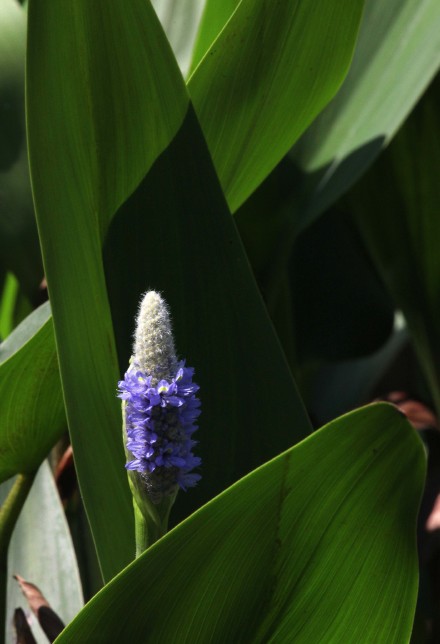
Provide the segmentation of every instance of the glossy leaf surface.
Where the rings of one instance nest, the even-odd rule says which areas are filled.
[[[243,0],[189,79],[188,87],[229,206],[233,213],[265,178],[336,92],[348,69],[352,56],[363,6],[363,0],[348,0],[330,3],[326,0],[301,1],[283,0],[274,5],[263,0]]]
[[[306,173],[302,189],[294,191],[295,210],[292,215],[299,218],[295,225],[303,227],[320,214],[350,187],[363,174],[394,135],[430,82],[440,66],[440,3],[436,0],[370,0],[366,4],[352,66],[337,96],[319,116],[290,153],[299,170]]]
[[[169,533],[97,595],[57,640],[61,644],[88,639],[130,639],[140,641],[200,643],[208,641],[228,642],[244,640],[255,642],[299,643],[356,641],[360,643],[401,644],[410,640],[417,590],[416,515],[423,484],[425,454],[421,442],[403,416],[393,407],[382,404],[364,408],[340,418],[238,482]]]

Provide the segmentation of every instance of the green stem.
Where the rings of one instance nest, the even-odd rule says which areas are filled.
[[[136,557],[137,559],[145,550],[162,536],[166,533],[162,530],[162,526],[151,520],[146,519],[134,500],[135,522]]]
[[[174,502],[177,492],[174,495],[164,498],[162,502],[156,506],[152,507],[150,502],[146,498],[143,505],[144,513],[134,498],[133,499],[135,523],[136,558],[140,556],[145,550],[167,533],[169,516],[171,508]]]
[[[29,474],[19,474],[16,479],[5,501],[0,510],[0,625],[6,624],[6,600],[7,578],[7,556],[9,543],[18,518],[31,488],[36,472]],[[0,642],[3,643],[5,634],[4,629],[0,629]]]

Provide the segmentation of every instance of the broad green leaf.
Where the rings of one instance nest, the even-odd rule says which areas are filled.
[[[321,213],[360,177],[394,135],[428,85],[440,66],[440,3],[436,0],[369,0],[366,5],[352,66],[338,94],[307,131],[290,153],[298,168],[307,175],[301,188],[295,190],[295,217],[299,217],[299,225],[304,226]]]
[[[41,466],[14,530],[8,552],[8,590],[7,605],[6,642],[14,641],[12,622],[14,609],[21,606],[27,614],[31,613],[29,607],[13,575],[18,574],[38,586],[59,616],[66,624],[81,610],[83,603],[81,584],[72,543],[63,508],[48,463],[44,462]],[[32,630],[38,643],[47,643],[47,639],[39,627],[37,620],[32,618]],[[4,501],[14,481],[9,481],[0,486],[0,504]]]
[[[100,592],[58,638],[57,643],[88,641],[151,641],[159,644],[221,642],[287,643],[350,642],[384,644],[402,644],[409,641],[417,594],[416,516],[424,482],[425,459],[423,445],[401,413],[389,405],[381,404],[364,408],[340,418],[238,482],[169,533]]]
[[[205,0],[151,0],[153,6],[160,20],[178,62],[183,75],[185,76],[189,70],[194,42],[202,13],[205,4]]]
[[[30,186],[26,143],[24,105],[24,77],[26,34],[26,14],[16,0],[1,0],[0,5],[0,200],[0,262],[3,267],[14,272],[28,295],[32,297],[38,289],[43,273]]]
[[[55,443],[66,429],[66,423],[52,323],[49,305],[45,304],[35,311],[16,328],[0,346],[0,435],[0,482],[17,473],[30,473],[37,469]]]
[[[440,165],[440,128],[438,120],[440,101],[440,78],[437,78],[410,118],[367,175],[347,197],[360,229],[365,238],[372,256],[376,263],[398,306],[403,312],[430,385],[432,396],[440,411],[440,372],[439,368],[440,352],[440,257],[438,251],[440,240],[440,221],[438,215],[438,205],[440,201],[440,185],[438,179],[438,169]]]
[[[131,348],[134,320],[141,294],[150,288],[160,291],[170,306],[178,354],[196,369],[196,381],[201,387],[202,412],[197,449],[202,458],[202,480],[193,491],[179,494],[171,518],[184,517],[242,476],[308,434],[311,428],[249,268],[248,263],[216,177],[209,154],[194,113],[190,111],[174,141],[153,167],[143,182],[113,219],[105,246],[105,265],[122,373],[127,369]]]
[[[27,78],[27,113],[30,162],[34,196],[52,308],[67,414],[80,484],[105,579],[109,579],[129,561],[134,551],[132,510],[123,462],[120,411],[115,392],[118,375],[114,340],[101,259],[101,237],[115,211],[134,189],[174,135],[187,109],[188,100],[180,72],[152,7],[143,0],[102,0],[53,3],[49,0],[34,0],[29,3]]]
[[[333,96],[348,71],[363,7],[363,0],[341,0],[331,3],[326,0],[283,0],[275,5],[264,0],[242,0],[218,37],[211,46],[190,78],[188,87],[219,177],[230,208],[234,212],[264,179]]]
[[[366,4],[352,65],[338,94],[318,117],[264,184],[236,214],[236,221],[247,248],[252,250],[252,264],[260,279],[269,270],[276,285],[285,281],[291,254],[298,233],[324,211],[363,174],[402,123],[438,69],[440,61],[440,4],[435,0],[370,0]],[[277,257],[278,273],[274,271],[273,256]]]
[[[204,9],[193,51],[191,66],[191,73],[195,69],[211,45],[225,25],[241,0],[225,0],[218,2],[211,0],[206,0]]]
[[[73,3],[52,3],[47,0],[34,0],[29,7],[28,96],[28,121],[33,185],[38,197],[38,208],[63,206],[68,197],[61,198],[75,174],[75,194],[68,194],[70,200],[83,209],[90,226],[98,220],[104,229],[117,208],[134,189],[154,161],[170,142],[182,120],[188,105],[188,98],[170,47],[150,4],[139,0],[122,4],[121,0],[99,0],[91,4],[85,0]],[[49,175],[53,189],[59,180],[63,189],[53,190],[43,203],[39,185]],[[55,148],[71,152],[64,155],[64,162],[60,164],[58,155],[48,154]],[[36,163],[38,155],[44,155],[44,168]],[[65,33],[70,33],[72,37],[66,40]]]

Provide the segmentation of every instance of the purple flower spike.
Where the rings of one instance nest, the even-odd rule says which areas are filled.
[[[191,438],[198,426],[194,423],[200,414],[200,400],[195,396],[200,387],[192,381],[194,370],[185,366],[185,361],[177,362],[175,356],[168,311],[165,303],[156,292],[148,292],[142,301],[137,323],[135,345],[135,354],[123,380],[119,382],[119,396],[125,403],[126,449],[135,457],[125,465],[128,470],[139,472],[150,500],[155,505],[160,503],[164,497],[173,496],[179,487],[185,490],[196,485],[201,476],[191,471],[200,465],[201,459],[191,452],[196,442]],[[157,346],[163,338],[167,339],[165,345]]]

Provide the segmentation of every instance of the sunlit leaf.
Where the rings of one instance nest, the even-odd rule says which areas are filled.
[[[307,644],[314,642],[334,642],[355,641],[360,643],[399,644],[409,641],[417,593],[416,515],[423,486],[425,452],[416,434],[397,409],[383,404],[359,410],[339,419],[238,482],[169,533],[99,593],[57,639],[60,644],[88,640],[120,640],[191,643],[244,641]]]
[[[206,0],[204,9],[193,51],[191,63],[191,71],[194,71],[200,61],[225,25],[241,0],[223,0],[221,3],[214,0]]]
[[[17,473],[29,473],[36,470],[54,444],[66,429],[66,423],[52,323],[49,305],[45,304],[24,320],[0,346],[0,398],[2,402],[0,406],[0,480],[4,480]]]
[[[366,5],[352,66],[338,94],[291,151],[290,155],[301,171],[308,175],[302,189],[296,189],[294,199],[300,210],[300,225],[304,226],[321,213],[353,184],[366,170],[394,135],[430,82],[440,66],[440,3],[436,0],[369,0]]]
[[[234,212],[259,185],[333,96],[347,72],[352,56],[363,6],[363,0],[346,0],[330,3],[326,0],[284,0],[274,5],[263,0],[242,0],[222,31],[206,53],[189,80],[188,87],[219,177],[230,208]]]

